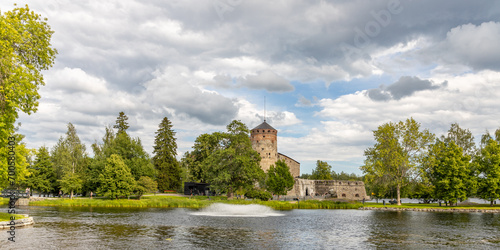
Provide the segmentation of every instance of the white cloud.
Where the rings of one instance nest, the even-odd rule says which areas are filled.
[[[498,45],[500,38],[500,22],[486,22],[479,25],[467,24],[456,27],[450,30],[447,34],[446,39],[441,45],[436,48],[441,52],[438,54],[443,56],[445,61],[454,64],[458,63],[467,65],[475,69],[491,69],[500,70],[500,63],[498,59],[500,56],[500,49]]]
[[[287,81],[287,80],[273,72],[268,70],[267,70],[256,73],[256,75],[248,75],[243,79],[241,79],[242,85],[247,87],[251,89],[265,89],[270,92],[289,92],[294,90],[294,86]]]
[[[156,78],[144,84],[146,91],[146,100],[152,107],[169,108],[174,109],[176,114],[184,114],[190,117],[199,119],[203,123],[215,124],[220,125],[229,123],[237,113],[237,108],[232,100],[221,95],[213,91],[207,91],[199,87],[196,79],[190,78],[192,74],[189,70],[183,67],[169,67],[160,72],[156,73]]]

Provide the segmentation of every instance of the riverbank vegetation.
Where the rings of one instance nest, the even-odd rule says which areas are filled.
[[[141,200],[133,199],[97,199],[83,198],[67,199],[63,198],[59,199],[47,199],[39,201],[31,201],[29,206],[64,206],[87,207],[142,207],[147,208],[151,207],[172,208],[191,208],[196,209],[206,207],[214,203],[222,203],[239,205],[258,204],[267,206],[278,210],[301,209],[357,209],[363,206],[358,202],[322,201],[317,200],[297,201],[262,201],[257,199],[253,200],[235,199],[229,200],[224,196],[217,196],[208,198],[204,196],[198,196],[191,198],[187,197],[165,196],[143,196]]]
[[[471,197],[479,197],[490,202],[490,206],[494,207],[495,200],[500,199],[500,129],[496,130],[493,136],[487,131],[481,138],[479,148],[475,146],[474,138],[470,130],[460,128],[459,124],[452,124],[447,134],[438,138],[426,129],[421,129],[419,123],[411,118],[404,122],[383,124],[374,131],[375,145],[365,150],[366,162],[361,168],[365,175],[365,182],[369,192],[373,198],[394,197],[394,190],[398,205],[401,205],[400,198],[405,197],[420,199],[425,202],[440,201],[457,205],[459,201],[464,201]]]
[[[395,204],[395,205],[379,203],[365,203],[364,207],[383,208],[383,207],[392,208],[398,208],[421,209],[439,209],[448,210],[452,209],[453,210],[460,209],[483,210],[500,210],[500,205],[489,206],[490,204],[466,203],[460,203],[457,205],[451,206],[447,206],[443,203],[439,204],[440,203],[428,203],[424,204],[424,203],[420,204],[416,203],[403,203],[399,206]]]

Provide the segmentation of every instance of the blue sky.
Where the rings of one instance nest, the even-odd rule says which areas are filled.
[[[373,145],[372,131],[385,122],[395,122],[412,117],[439,136],[446,132],[453,122],[471,130],[476,138],[500,127],[500,59],[500,3],[496,1],[445,0],[441,1],[381,0],[368,1],[280,0],[140,1],[136,0],[106,1],[71,1],[67,0],[21,1],[4,0],[0,4],[0,12],[12,9],[15,1],[19,5],[28,4],[31,9],[46,18],[54,33],[52,43],[59,52],[54,67],[44,73],[47,85],[40,89],[41,98],[38,112],[29,116],[22,113],[20,132],[25,134],[28,147],[53,146],[64,133],[69,122],[73,123],[91,156],[91,144],[102,139],[105,126],[113,124],[119,112],[124,111],[129,118],[131,136],[140,137],[146,150],[151,153],[156,129],[164,116],[170,119],[177,134],[178,158],[191,149],[194,140],[199,134],[222,131],[232,119],[242,120],[250,129],[263,121],[265,96],[268,122],[279,130],[278,150],[300,162],[302,173],[311,173],[317,160],[328,161],[335,171],[361,174],[359,168],[364,162],[363,150]]]

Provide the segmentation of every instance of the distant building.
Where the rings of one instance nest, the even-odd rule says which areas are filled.
[[[266,172],[269,170],[270,166],[275,164],[279,160],[284,160],[287,165],[290,169],[290,172],[295,179],[295,183],[293,189],[286,195],[300,197],[322,195],[326,193],[332,194],[335,198],[350,200],[361,200],[367,198],[364,183],[361,181],[348,181],[326,180],[312,180],[300,179],[300,163],[292,158],[278,152],[277,130],[270,125],[264,120],[264,122],[252,129],[250,137],[252,145],[252,148],[260,154],[261,158],[260,167]]]

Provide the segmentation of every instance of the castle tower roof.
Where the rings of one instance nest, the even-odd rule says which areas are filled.
[[[256,127],[251,130],[260,129],[268,129],[277,130],[275,129],[265,121]]]

